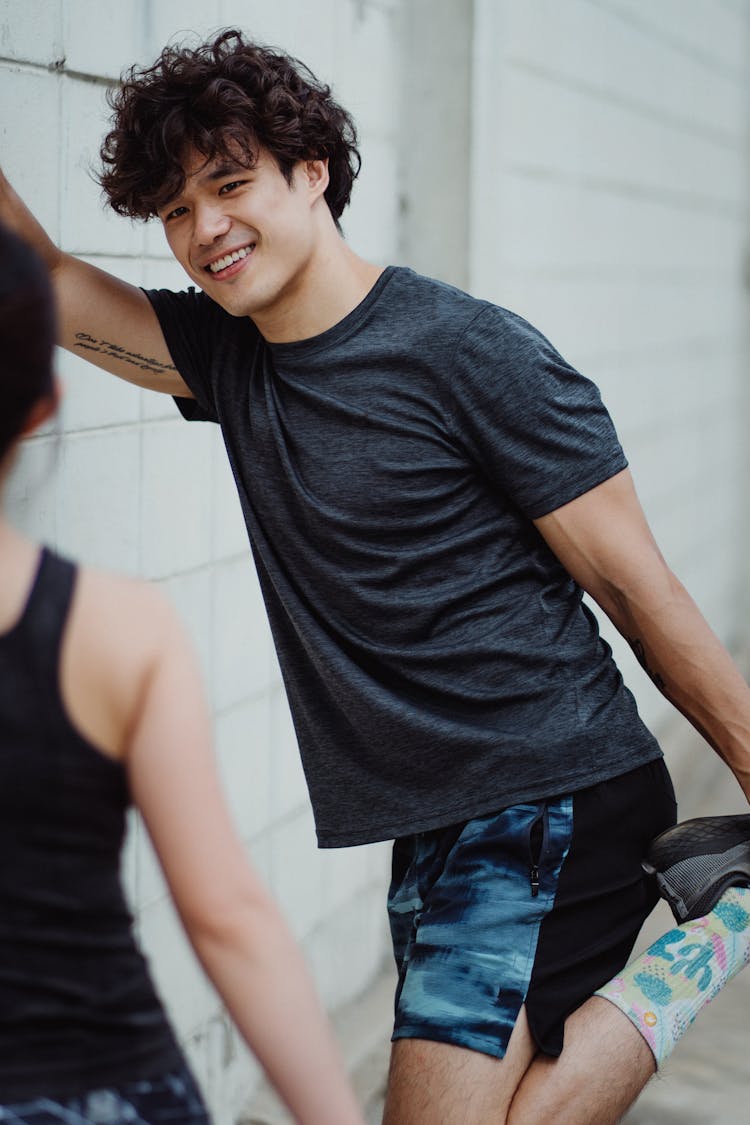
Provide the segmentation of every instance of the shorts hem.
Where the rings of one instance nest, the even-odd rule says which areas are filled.
[[[504,1058],[507,1048],[496,1040],[472,1035],[459,1035],[448,1030],[428,1025],[410,1024],[395,1029],[391,1037],[391,1042],[404,1038],[417,1038],[435,1042],[439,1042],[472,1050],[500,1059]]]

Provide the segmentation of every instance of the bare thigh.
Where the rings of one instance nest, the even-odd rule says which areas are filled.
[[[522,1008],[511,1036],[505,1058],[499,1059],[475,1051],[444,1043],[414,1038],[399,1039],[393,1045],[383,1125],[504,1125],[513,1098],[537,1051],[529,1030],[525,1014]]]
[[[523,1077],[507,1118],[511,1125],[615,1125],[631,1105],[655,1071],[654,1058],[645,1041],[627,1017],[605,999],[593,997],[565,1021],[565,1048],[558,1059],[538,1054]]]
[[[537,1053],[523,1008],[513,1031],[505,1058],[500,1060],[457,1046],[417,1039],[401,1039],[394,1044],[383,1125],[507,1125],[615,1125],[654,1073],[654,1060],[646,1044],[629,1020],[608,1001],[594,997],[566,1021],[566,1047],[558,1060]]]

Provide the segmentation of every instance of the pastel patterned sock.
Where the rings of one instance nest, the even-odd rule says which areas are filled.
[[[708,915],[683,924],[665,934],[596,994],[610,1001],[627,1016],[645,1039],[655,1058],[657,1068],[668,1058],[676,1044],[702,1009],[750,960],[750,888],[734,887],[727,891]]]

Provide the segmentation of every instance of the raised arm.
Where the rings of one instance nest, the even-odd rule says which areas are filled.
[[[65,348],[109,372],[142,387],[188,398],[194,397],[174,366],[156,316],[146,296],[140,289],[62,251],[57,247],[0,170],[0,219],[24,238],[39,252],[49,268],[57,297],[60,326],[59,343]]]
[[[142,813],[188,935],[204,967],[244,1037],[299,1125],[362,1125],[362,1119],[346,1079],[342,1061],[299,950],[271,897],[251,868],[231,823],[221,791],[213,757],[205,699],[191,648],[173,612],[160,603],[148,613],[152,624],[157,621],[161,639],[142,687],[138,715],[125,755],[134,800]]]
[[[535,521],[537,528],[570,574],[597,602],[634,649],[639,660],[661,692],[689,719],[734,772],[746,796],[750,801],[750,689],[730,657],[681,583],[667,566],[650,531],[634,489],[630,473],[625,470],[574,501]]]

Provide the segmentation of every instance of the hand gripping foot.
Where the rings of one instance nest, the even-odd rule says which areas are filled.
[[[651,844],[642,868],[649,874],[654,875],[661,895],[669,904],[678,924],[702,916],[711,911],[723,893],[731,886],[750,885],[750,814],[696,818],[680,823],[659,835]]]

